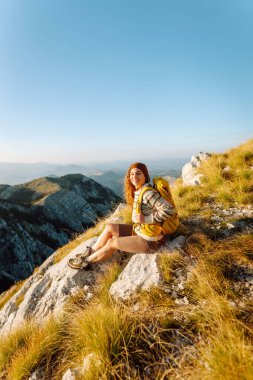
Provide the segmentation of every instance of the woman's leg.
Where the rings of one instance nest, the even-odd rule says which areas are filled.
[[[153,253],[146,241],[141,237],[136,235],[132,236],[118,237],[114,236],[108,240],[104,247],[99,249],[88,257],[87,261],[92,263],[102,261],[106,259],[112,255],[116,250],[121,250],[125,252],[134,253]]]
[[[111,224],[113,223],[107,225],[102,233],[97,240],[93,247],[88,247],[84,253],[79,254],[74,258],[68,259],[68,264],[71,268],[76,269],[81,269],[86,267],[85,262],[87,263],[87,261],[94,262],[103,260],[109,257],[119,247],[115,244],[115,240],[117,240],[119,235],[128,236],[132,233],[132,226],[125,224]]]
[[[95,244],[93,245],[92,250],[94,252],[95,252],[99,249],[105,246],[108,240],[112,238],[114,236],[119,236],[119,225],[110,223],[111,224],[107,224],[104,230],[98,238]]]
[[[115,236],[113,236],[107,241],[105,245],[97,250],[87,258],[87,261],[92,263],[105,260],[106,259],[110,257],[118,248],[117,239],[119,239]]]

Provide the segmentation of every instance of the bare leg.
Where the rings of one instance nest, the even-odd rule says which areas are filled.
[[[105,228],[101,235],[98,238],[95,244],[93,245],[92,250],[92,251],[96,252],[97,251],[101,248],[105,246],[108,240],[112,238],[114,236],[118,236],[118,225],[116,224],[107,224]]]
[[[109,257],[118,249],[116,241],[117,240],[116,237],[111,237],[104,246],[99,249],[94,253],[87,258],[87,261],[92,262],[92,263],[102,261],[108,258]]]

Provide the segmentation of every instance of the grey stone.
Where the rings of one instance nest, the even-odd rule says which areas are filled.
[[[184,184],[192,186],[199,185],[201,184],[201,179],[203,178],[203,174],[198,174],[196,168],[198,168],[201,164],[201,162],[207,160],[211,155],[208,153],[204,153],[200,152],[197,156],[192,156],[191,161],[191,162],[185,164],[182,169],[182,179]]]
[[[230,166],[226,166],[225,169],[224,167],[222,171],[226,173],[231,171],[231,167]]]
[[[92,353],[90,353],[84,358],[83,363],[81,370],[82,374],[85,375],[90,368],[92,366],[99,367],[102,363],[101,361],[96,354]]]
[[[179,299],[177,298],[175,301],[176,304],[180,306],[188,305],[189,303],[188,299],[186,298],[188,297],[186,297]]]
[[[114,298],[124,300],[128,299],[136,293],[136,292],[144,290],[148,290],[160,284],[162,280],[158,265],[157,254],[151,254],[139,253],[132,256],[132,257],[123,271],[118,278],[117,281],[112,284],[109,291]]]
[[[79,376],[80,378],[81,372],[79,368],[75,368],[73,369],[69,368],[64,374],[62,377],[62,380],[76,380]]]
[[[45,378],[45,371],[42,369],[36,369],[31,375],[28,380],[44,380]]]
[[[228,223],[226,224],[229,229],[234,229],[235,227],[232,223]]]

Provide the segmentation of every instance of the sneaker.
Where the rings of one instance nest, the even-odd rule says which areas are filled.
[[[84,252],[76,254],[77,255],[74,257],[79,258],[81,257],[86,258],[92,254],[93,253],[94,253],[91,246],[88,246],[85,250]]]
[[[86,257],[76,257],[68,260],[68,264],[71,268],[76,269],[89,269],[90,265],[90,262],[87,261]]]

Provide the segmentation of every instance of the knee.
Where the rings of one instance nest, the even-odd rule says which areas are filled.
[[[108,240],[106,245],[108,245],[106,246],[110,249],[114,248],[115,250],[117,247],[117,238],[118,237],[114,236]]]
[[[117,224],[109,223],[109,225],[108,223],[106,227],[107,231],[108,232],[109,232],[114,236],[116,236],[118,233],[118,226]]]

